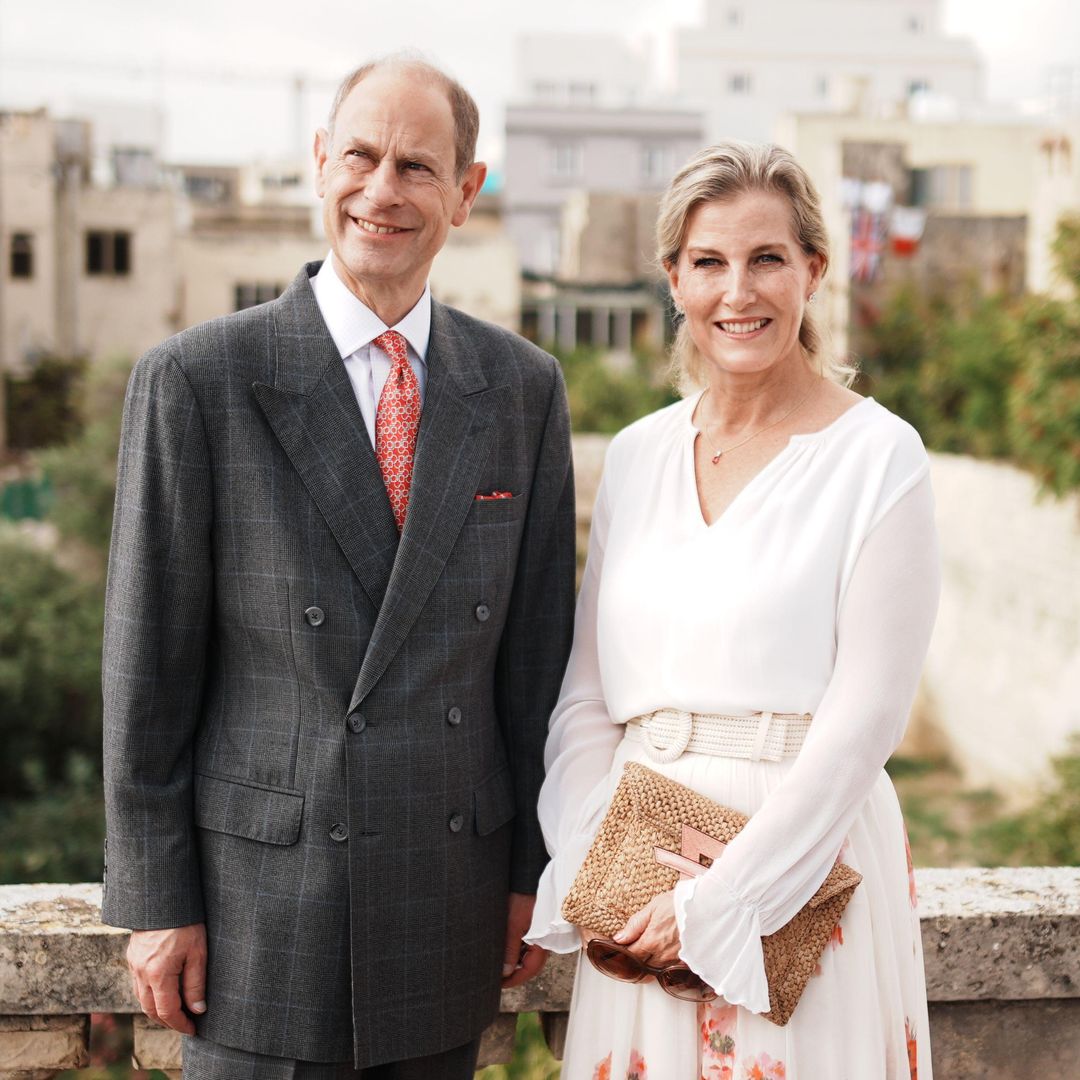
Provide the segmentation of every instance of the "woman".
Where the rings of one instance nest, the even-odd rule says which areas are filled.
[[[720,995],[702,1006],[667,995],[653,979],[621,984],[579,960],[563,1073],[565,1079],[902,1080],[931,1074],[918,919],[903,824],[893,787],[881,767],[901,739],[933,624],[940,584],[927,456],[913,428],[845,386],[852,372],[825,356],[808,310],[828,266],[827,242],[817,195],[802,168],[780,148],[727,143],[702,151],[678,173],[660,203],[657,247],[682,321],[673,356],[694,394],[624,429],[611,443],[596,504],[571,659],[551,726],[540,815],[554,859],[541,884],[529,941],[563,953],[580,947],[579,933],[558,912],[627,761],[636,760],[753,818],[703,877],[682,882],[633,917],[617,939],[654,968],[681,959]],[[760,939],[785,924],[816,890],[839,855],[864,875],[789,1024],[780,1028],[759,1016],[769,1008]]]

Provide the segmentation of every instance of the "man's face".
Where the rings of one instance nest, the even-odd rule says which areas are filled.
[[[333,134],[321,130],[315,138],[316,192],[323,200],[323,221],[339,273],[348,287],[386,320],[388,312],[401,317],[421,295],[434,257],[444,244],[450,226],[463,225],[487,171],[481,163],[473,164],[459,180],[455,174],[454,120],[444,90],[409,68],[376,69],[353,88],[337,112]]]

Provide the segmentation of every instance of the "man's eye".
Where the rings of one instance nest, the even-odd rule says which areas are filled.
[[[407,171],[421,171],[426,170],[426,166],[423,163],[411,161],[409,162],[404,162],[403,169]]]

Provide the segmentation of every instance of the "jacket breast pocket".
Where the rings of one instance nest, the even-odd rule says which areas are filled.
[[[303,812],[304,795],[297,791],[254,784],[238,779],[230,779],[198,772],[195,777],[194,803],[195,823],[200,828],[275,845],[291,845],[298,841]]]
[[[475,818],[475,826],[477,834],[483,836],[490,834],[513,818],[516,812],[511,772],[508,768],[504,768],[489,777],[478,785],[474,792]]]

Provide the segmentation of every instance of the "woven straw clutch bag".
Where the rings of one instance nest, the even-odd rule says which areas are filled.
[[[635,762],[628,762],[598,833],[561,909],[568,922],[610,937],[655,896],[673,888],[679,879],[678,871],[655,861],[654,848],[679,849],[684,824],[727,844],[741,829],[749,818]],[[837,862],[815,895],[783,928],[761,939],[771,1007],[765,1018],[780,1026],[787,1023],[862,875],[844,863]]]

